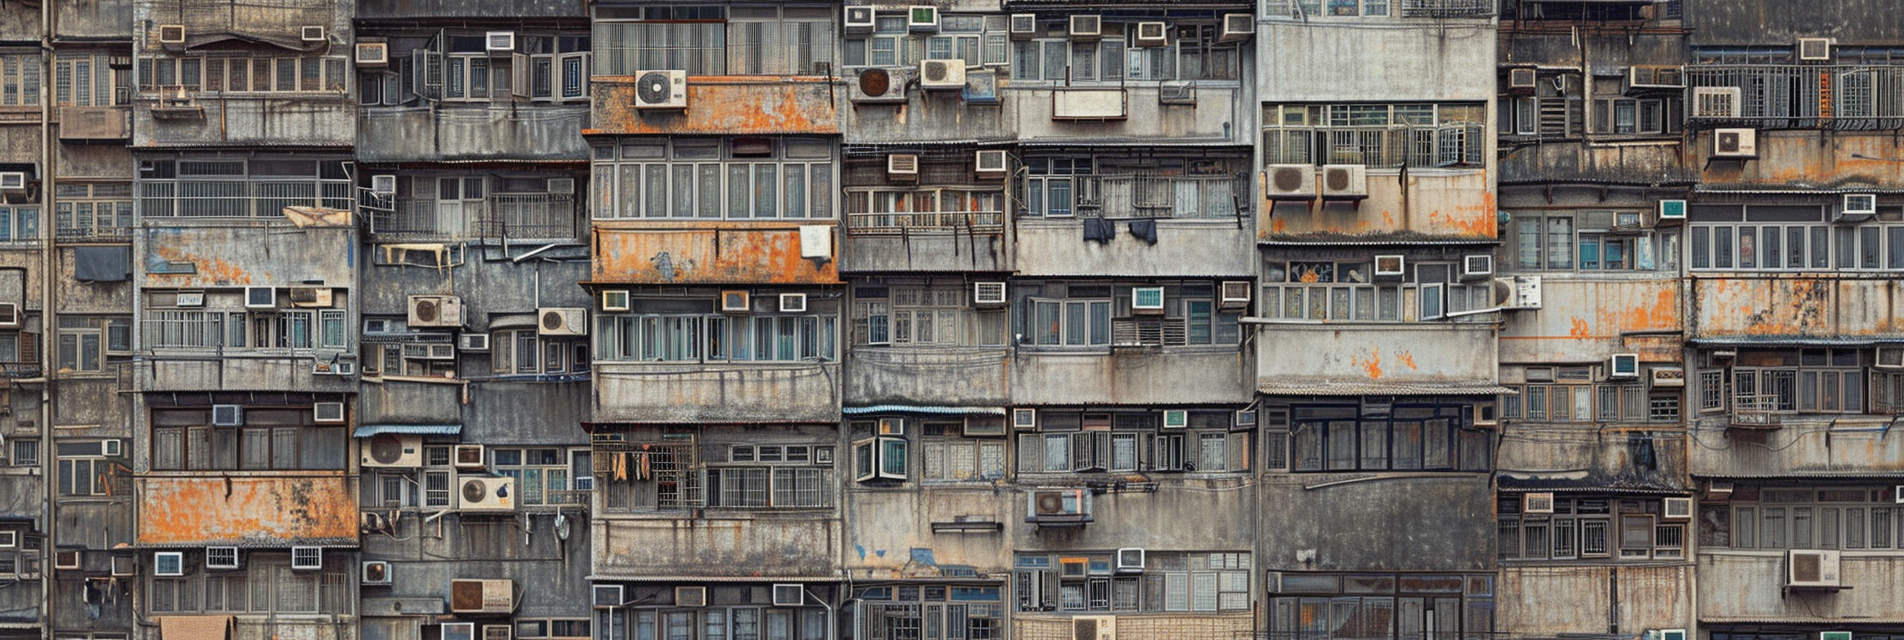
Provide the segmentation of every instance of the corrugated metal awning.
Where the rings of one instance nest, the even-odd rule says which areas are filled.
[[[596,582],[644,582],[648,583],[667,582],[696,583],[708,582],[717,583],[779,583],[794,582],[817,583],[842,582],[841,578],[833,576],[704,576],[682,575],[612,575],[592,574],[584,577],[585,580]]]
[[[1696,478],[1726,480],[1844,480],[1869,479],[1895,479],[1904,478],[1904,471],[1883,471],[1875,470],[1853,471],[1824,471],[1792,471],[1757,473],[1704,473],[1694,472],[1690,475]]]
[[[1759,335],[1740,335],[1738,336],[1718,336],[1693,338],[1687,342],[1697,346],[1754,346],[1777,347],[1793,346],[1852,347],[1899,343],[1904,345],[1904,336],[1858,336],[1832,337]]]
[[[1293,396],[1391,396],[1466,395],[1495,395],[1516,393],[1512,389],[1493,383],[1458,382],[1454,383],[1407,383],[1286,381],[1270,379],[1261,379],[1258,384],[1257,392],[1266,395]]]
[[[232,624],[232,615],[198,615],[196,616],[160,616],[156,617],[159,624],[161,640],[227,640]]]
[[[1299,236],[1273,236],[1258,240],[1258,246],[1322,247],[1337,246],[1462,246],[1495,245],[1500,243],[1499,239],[1491,238],[1444,236],[1434,236],[1426,234],[1332,234],[1307,234]]]
[[[361,425],[353,433],[354,438],[365,438],[388,434],[401,435],[459,436],[462,428],[461,424],[441,425],[410,425],[383,424],[379,425]]]
[[[1604,477],[1595,477],[1587,473],[1575,472],[1515,472],[1501,471],[1497,477],[1497,486],[1500,492],[1509,493],[1540,492],[1571,493],[1669,495],[1689,495],[1693,492],[1689,489],[1637,482],[1624,484],[1615,479]]]
[[[1829,618],[1815,617],[1791,617],[1769,616],[1758,617],[1746,616],[1699,616],[1700,624],[1767,624],[1790,625],[1828,625],[1832,630],[1860,625],[1889,624],[1904,624],[1904,617],[1880,616],[1852,618],[1844,617]]]
[[[979,415],[1002,416],[1006,414],[1004,407],[970,407],[903,405],[873,405],[860,407],[843,407],[841,413],[848,415],[862,415],[888,413],[907,413],[937,415]]]

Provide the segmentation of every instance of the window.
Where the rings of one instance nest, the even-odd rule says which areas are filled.
[[[1715,511],[1711,517],[1702,517],[1700,545],[1746,549],[1839,549],[1847,551],[1898,549],[1900,526],[1904,526],[1904,510],[1896,509],[1890,486],[1872,487],[1777,487],[1754,485],[1738,485],[1728,505],[1701,507]]]
[[[1575,216],[1514,214],[1515,267],[1524,271],[1554,270],[1559,271],[1676,271],[1678,267],[1677,233],[1669,231],[1643,231],[1638,228],[1638,212],[1593,212]],[[1577,219],[1582,226],[1576,230]]]
[[[1343,320],[1373,320],[1398,321],[1402,319],[1400,286],[1377,286],[1372,283],[1371,262],[1271,262],[1266,269],[1261,304],[1267,317]]]
[[[1146,553],[1142,575],[1115,574],[1113,552],[1077,552],[1020,554],[1014,558],[1014,593],[1019,611],[1103,612],[1211,612],[1248,610],[1252,562],[1249,552],[1174,552],[1153,550]]]
[[[1493,576],[1482,574],[1320,574],[1299,576],[1292,584],[1286,573],[1279,592],[1270,596],[1267,605],[1271,635],[1329,640],[1359,638],[1407,638],[1451,636],[1465,637],[1486,635],[1493,632]]]
[[[843,41],[844,64],[849,67],[872,66],[888,67],[912,66],[925,59],[962,59],[969,66],[997,66],[1006,64],[1009,40],[1004,16],[940,15],[940,29],[933,33],[913,34],[909,29],[906,17],[901,11],[877,15],[874,34],[850,37]]]
[[[736,138],[729,141],[684,139],[671,142],[629,139],[619,147],[619,162],[614,147],[598,147],[593,177],[598,202],[593,215],[597,218],[688,218],[724,219],[834,218],[835,170],[833,146],[823,140],[799,138]]]
[[[438,377],[456,370],[456,352],[454,345],[444,342],[405,341],[390,343],[364,343],[360,362],[362,371],[366,374],[379,374],[391,376]]]
[[[619,315],[597,314],[596,319],[596,359],[611,361],[662,361],[717,362],[771,361],[794,362],[831,361],[836,359],[837,320],[836,316],[759,314],[747,316],[701,315]]]
[[[110,68],[111,55],[103,52],[61,52],[55,56],[53,105],[62,107],[69,106],[79,107],[109,106],[129,103],[130,98],[130,71]],[[23,65],[19,71],[23,81],[30,78],[37,81],[37,64],[30,67]],[[27,88],[24,83],[21,88],[24,94]]]
[[[149,95],[167,94],[178,91],[201,92],[305,92],[344,93],[349,83],[345,57],[260,57],[167,56],[158,58],[142,57],[138,60],[141,93]]]
[[[1012,43],[1013,80],[1081,85],[1102,83],[1115,84],[1126,81],[1151,82],[1175,80],[1237,80],[1240,72],[1238,44],[1218,42],[1218,25],[1178,21],[1168,27],[1170,37],[1167,46],[1139,46],[1135,41],[1136,24],[1124,24],[1124,37],[1113,36],[1097,41],[1043,38]]]
[[[1489,468],[1489,438],[1485,432],[1468,428],[1463,415],[1472,415],[1471,406],[1456,402],[1411,404],[1394,403],[1384,414],[1378,406],[1371,407],[1314,405],[1294,407],[1290,441],[1295,471],[1381,470],[1424,470],[1483,471]]]
[[[883,640],[924,637],[923,630],[944,630],[944,637],[971,640],[1001,640],[1005,635],[1005,614],[1001,589],[995,586],[933,585],[862,587],[854,590],[860,613],[857,617],[860,631],[856,637]]]
[[[1804,224],[1763,224],[1699,223],[1690,226],[1689,259],[1693,270],[1818,271],[1892,271],[1904,269],[1904,225],[1880,223],[1834,225],[1812,222]],[[1748,215],[1755,218],[1762,208],[1788,219],[1801,217],[1816,221],[1820,215],[1818,207],[1750,207]]]
[[[1237,214],[1237,202],[1251,190],[1244,178],[1246,162],[1230,158],[1165,158],[1138,162],[1128,158],[1054,157],[1025,158],[1024,201],[1026,215],[1051,218],[1234,218]]]
[[[589,365],[588,346],[584,339],[539,335],[536,329],[498,331],[491,334],[490,346],[492,370],[499,374],[535,375],[540,374],[554,375],[572,372],[587,372]]]
[[[1272,164],[1359,164],[1375,167],[1402,167],[1421,168],[1482,165],[1485,146],[1484,108],[1475,104],[1305,104],[1264,106],[1264,162]]]
[[[1226,473],[1250,471],[1251,440],[1247,432],[1231,432],[1231,411],[1188,411],[1186,428],[1162,428],[1162,415],[1157,412],[1083,412],[1060,410],[1039,410],[1040,433],[1022,433],[1017,436],[1017,473],[1176,472]]]
[[[1003,194],[995,190],[941,187],[914,189],[883,188],[875,190],[857,190],[848,192],[845,197],[849,232],[858,234],[875,233],[892,233],[916,230],[996,230],[1002,227],[1004,216]]]
[[[1864,372],[1872,357],[1869,349],[1739,350],[1729,369],[1705,369],[1699,375],[1702,410],[1715,410],[1727,395],[1725,385],[1730,384],[1731,411],[1736,414],[1809,413],[1866,413]],[[1888,390],[1877,385],[1890,379],[1881,375],[1873,376],[1874,393],[1886,399]],[[1874,404],[1889,401],[1873,398]]]
[[[681,6],[637,9],[613,17],[598,16],[595,23],[596,75],[632,75],[640,69],[683,69],[690,75],[813,75],[833,60],[832,43],[836,41],[833,12],[823,8],[795,7],[751,7]]]
[[[56,206],[56,238],[73,240],[129,239],[132,222],[131,185],[126,183],[62,183],[55,186]]]
[[[1693,58],[1701,64],[1686,67],[1687,88],[1728,87],[1740,90],[1744,96],[1733,118],[1700,117],[1762,128],[1862,127],[1882,118],[1896,118],[1904,113],[1893,101],[1875,99],[1874,88],[1894,78],[1892,69],[1852,64],[1839,65],[1793,64],[1793,46],[1774,49],[1746,47],[1728,51],[1696,50]],[[1887,67],[1895,63],[1888,60],[1874,63]]]
[[[967,305],[968,283],[946,286],[918,287],[884,286],[864,286],[855,288],[853,314],[854,343],[862,345],[935,346],[1004,346],[1005,314],[1004,310],[976,310]]]
[[[1513,415],[1503,416],[1554,422],[1677,422],[1679,412],[1679,400],[1677,395],[1665,392],[1649,394],[1644,386],[1639,384],[1602,384],[1595,386],[1583,384],[1542,384],[1517,387],[1518,396],[1512,396]]]
[[[28,439],[12,439],[10,462],[12,466],[27,467],[38,466],[40,462],[40,441]]]
[[[38,54],[5,54],[0,56],[0,107],[37,107],[40,101],[42,61]]]
[[[152,467],[159,470],[245,470],[344,469],[346,463],[344,455],[348,434],[343,426],[316,426],[311,410],[307,408],[247,408],[243,427],[219,427],[211,425],[210,411],[200,409],[155,410],[152,419]]]
[[[326,159],[253,158],[248,160],[187,157],[139,160],[137,187],[141,213],[146,216],[241,217],[281,218],[285,206],[317,206],[335,209],[350,209],[355,199],[354,189],[344,168],[344,159]]]
[[[572,467],[564,449],[493,449],[492,454],[492,470],[499,475],[515,478],[519,505],[581,504],[586,502],[586,494],[571,489],[570,476]]]
[[[91,440],[87,441],[65,441],[56,443],[55,448],[58,458],[58,495],[83,497],[92,496],[123,495],[126,489],[122,480],[130,470],[117,456],[105,456],[109,451],[106,441]]]
[[[910,444],[905,437],[881,436],[854,441],[852,447],[855,478],[860,481],[877,480],[905,480],[909,478],[910,461],[908,455]]]

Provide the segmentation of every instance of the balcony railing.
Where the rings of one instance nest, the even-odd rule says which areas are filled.
[[[1494,12],[1494,0],[1401,0],[1401,13],[1405,17],[1448,18],[1474,18],[1491,16]]]
[[[490,197],[487,203],[487,211],[478,217],[479,233],[484,237],[551,239],[576,238],[576,221],[574,196],[567,194],[498,194]]]
[[[1692,120],[1719,126],[1735,126],[1768,129],[1796,129],[1819,128],[1862,131],[1904,129],[1904,66],[1735,64],[1689,66],[1685,72]],[[1701,88],[1732,89],[1736,94],[1705,91]]]
[[[848,223],[850,232],[856,234],[894,234],[910,231],[931,231],[958,230],[978,232],[997,232],[1003,229],[1004,212],[994,211],[868,213],[850,213]]]
[[[1770,395],[1741,395],[1734,398],[1733,409],[1729,417],[1729,424],[1734,427],[1745,429],[1778,429],[1782,423],[1778,397]]]
[[[575,201],[571,194],[496,194],[485,200],[464,200],[444,201],[415,198],[385,198],[377,202],[365,202],[371,233],[388,238],[441,239],[470,237],[560,239],[576,237]]]
[[[350,208],[352,185],[345,181],[307,180],[294,181],[236,180],[148,180],[140,183],[141,214],[145,216],[218,217],[280,217],[284,208],[295,206],[312,206],[346,210]]]
[[[1134,217],[1147,218],[1226,218],[1238,215],[1237,204],[1247,192],[1248,185],[1244,178],[1227,175],[1197,176],[1155,176],[1111,175],[1088,178],[1092,185],[1078,198],[1078,206],[1088,217],[1094,210],[1098,216],[1114,218]]]

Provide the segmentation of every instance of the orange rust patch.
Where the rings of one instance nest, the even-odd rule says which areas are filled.
[[[621,228],[597,228],[598,252],[593,263],[595,282],[695,284],[838,284],[836,261],[802,258],[798,225],[765,226],[718,223],[696,225],[689,223],[663,229]]]
[[[1399,361],[1410,370],[1417,370],[1417,366],[1411,352],[1407,351],[1398,352],[1397,359]]]
[[[1584,339],[1590,337],[1591,333],[1587,322],[1583,319],[1576,317],[1571,319],[1571,325],[1570,336],[1577,339]]]
[[[839,124],[833,98],[833,88],[829,83],[798,81],[792,78],[770,78],[727,76],[694,76],[688,84],[688,108],[684,111],[658,111],[635,109],[633,77],[597,78],[594,83],[595,93],[593,127],[594,132],[612,134],[657,134],[680,133],[741,134],[839,133]]]
[[[139,521],[138,538],[141,544],[197,544],[251,540],[277,541],[328,538],[355,538],[357,534],[357,505],[347,479],[340,473],[334,476],[202,478],[148,477],[138,480]]]
[[[1366,376],[1372,380],[1380,379],[1384,373],[1381,367],[1381,355],[1379,349],[1371,347],[1365,357],[1352,355],[1351,362],[1353,366],[1363,369]]]

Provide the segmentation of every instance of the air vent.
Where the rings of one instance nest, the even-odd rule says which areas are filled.
[[[1162,428],[1169,429],[1183,429],[1188,427],[1187,410],[1164,410],[1162,418]]]
[[[1465,256],[1463,261],[1462,278],[1467,279],[1484,279],[1492,276],[1494,269],[1492,255],[1483,254]]]
[[[1739,109],[1742,91],[1737,87],[1694,87],[1693,92],[1692,118],[1735,118],[1740,116]]]
[[[0,191],[13,192],[25,192],[27,183],[27,174],[24,172],[13,171],[9,172],[0,172]]]
[[[323,551],[321,547],[309,546],[292,546],[291,551],[291,569],[300,571],[309,570],[320,570],[323,566]]]
[[[973,287],[973,304],[983,306],[991,306],[1002,305],[1006,303],[1006,282],[974,282]]]
[[[458,444],[453,447],[452,463],[457,469],[484,469],[486,458],[484,444]]]
[[[545,184],[545,192],[550,194],[565,195],[573,195],[575,192],[575,178],[548,178]]]
[[[1162,313],[1164,309],[1164,288],[1160,286],[1152,286],[1148,287],[1131,287],[1131,308],[1133,313],[1141,314],[1148,313]]]
[[[345,402],[318,402],[313,405],[314,422],[321,424],[333,424],[344,423],[346,419]]]
[[[236,569],[240,567],[239,551],[238,547],[224,546],[218,546],[205,548],[205,565],[207,569]]]
[[[597,585],[592,586],[592,606],[599,609],[620,607],[625,603],[624,596],[624,587],[620,585]]]
[[[635,106],[639,109],[684,109],[688,107],[687,86],[687,75],[685,70],[645,70],[636,72]]]
[[[1829,38],[1799,38],[1797,44],[1797,52],[1799,61],[1816,62],[1829,61],[1832,56],[1833,40]]]
[[[1038,425],[1036,408],[1021,408],[1013,409],[1012,420],[1014,429],[1023,430],[1029,430],[1036,429]]]
[[[393,195],[397,192],[397,176],[388,174],[372,175],[370,191],[374,194],[384,196]]]
[[[1532,514],[1550,514],[1554,512],[1554,495],[1550,492],[1535,492],[1525,494],[1523,500],[1523,513]]]
[[[464,351],[481,352],[490,350],[490,335],[482,333],[467,333],[459,335],[458,345],[458,349]]]
[[[892,154],[887,156],[887,173],[889,178],[906,177],[917,178],[919,167],[919,156],[912,154]]]
[[[13,328],[19,327],[21,323],[21,318],[17,303],[0,303],[0,327]]]
[[[1692,498],[1680,497],[1667,497],[1662,500],[1662,518],[1668,520],[1690,520],[1692,515]]]
[[[1141,548],[1121,548],[1115,551],[1115,572],[1120,573],[1142,573],[1145,567],[1146,551]]]
[[[630,310],[630,299],[628,290],[604,290],[599,293],[599,305],[602,311],[624,312]]]
[[[959,90],[964,88],[966,83],[966,61],[959,59],[922,60],[920,68],[920,83],[922,88],[928,90]]]

